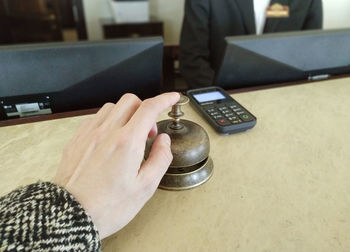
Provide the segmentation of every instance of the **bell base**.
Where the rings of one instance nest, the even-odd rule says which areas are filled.
[[[209,156],[207,159],[198,164],[191,167],[174,169],[170,168],[168,170],[162,179],[159,186],[160,189],[176,191],[191,189],[196,187],[206,182],[211,176],[213,172],[213,161]]]

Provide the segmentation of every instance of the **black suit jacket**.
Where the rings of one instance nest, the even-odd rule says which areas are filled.
[[[224,39],[226,36],[256,34],[253,0],[186,0],[185,5],[185,14],[182,28],[180,46],[180,70],[182,74],[191,88],[213,85],[215,72],[218,68],[225,49],[225,43]],[[321,29],[323,17],[322,8],[322,0],[271,0],[270,4],[279,3],[290,6],[290,14],[289,18],[267,18],[263,33],[304,30],[311,29]]]

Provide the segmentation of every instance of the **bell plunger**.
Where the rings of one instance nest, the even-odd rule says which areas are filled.
[[[184,114],[181,110],[181,106],[187,104],[190,100],[185,96],[181,96],[179,102],[173,106],[171,111],[168,114],[173,120],[164,120],[157,123],[159,133],[167,133],[171,139],[171,149],[173,156],[173,161],[161,181],[159,187],[168,190],[184,190],[196,187],[204,183],[211,177],[213,170],[213,162],[209,155],[210,148],[209,137],[203,128],[197,124],[191,121],[180,119]],[[146,147],[146,157],[148,155],[152,142],[149,142]]]

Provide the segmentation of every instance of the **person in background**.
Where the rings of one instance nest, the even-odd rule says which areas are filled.
[[[318,29],[322,28],[323,19],[322,0],[211,0],[186,0],[185,5],[185,13],[182,27],[180,43],[180,71],[190,88],[195,88],[213,85],[215,72],[218,68],[224,52],[225,44],[224,37],[229,36],[255,34],[304,30]]]
[[[156,121],[160,113],[177,102],[180,97],[178,93],[166,93],[142,102],[139,98],[131,94],[126,94],[115,104],[109,103],[104,105],[95,116],[84,121],[73,138],[65,148],[59,168],[53,182],[40,182],[17,189],[0,199],[0,251],[101,251],[101,239],[118,231],[130,222],[154,193],[172,160],[169,135],[159,134],[156,138],[148,159],[143,163],[146,140],[157,135]]]

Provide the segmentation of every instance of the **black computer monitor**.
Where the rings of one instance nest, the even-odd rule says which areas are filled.
[[[124,94],[128,92],[134,93],[142,99],[154,96],[160,93],[162,68],[163,43],[161,38],[141,38],[137,39],[124,39],[89,42],[56,43],[9,46],[0,47],[0,120],[21,117],[100,107],[107,102],[115,102]]]
[[[226,51],[216,77],[216,84],[226,89],[230,89],[265,84],[279,83],[309,79],[316,79],[325,78],[334,75],[350,73],[350,29],[342,29],[340,30],[321,30],[277,33],[258,35],[239,36],[226,38]]]

